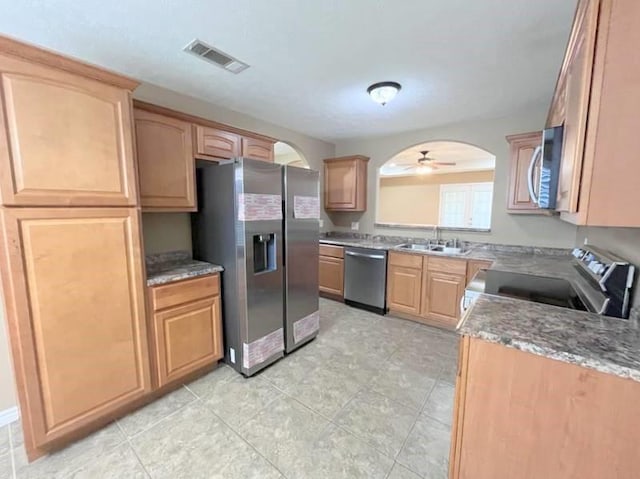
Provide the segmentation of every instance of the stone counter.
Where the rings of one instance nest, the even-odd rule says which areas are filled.
[[[172,252],[152,255],[147,255],[146,260],[147,286],[154,286],[196,277],[215,273],[223,271],[223,267],[218,265],[192,259],[191,254],[186,251],[176,251]]]

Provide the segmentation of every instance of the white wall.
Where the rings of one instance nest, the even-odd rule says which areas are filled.
[[[336,156],[360,154],[370,157],[368,176],[368,208],[364,214],[348,213],[330,213],[330,219],[334,225],[325,225],[327,230],[331,229],[348,231],[352,221],[360,221],[360,232],[388,235],[411,236],[430,235],[430,232],[417,233],[411,230],[401,230],[374,227],[375,218],[377,171],[386,161],[399,152],[411,146],[428,141],[445,140],[466,142],[484,149],[496,155],[496,163],[493,210],[492,215],[492,229],[490,233],[456,233],[452,235],[464,239],[502,244],[529,245],[555,247],[573,247],[576,236],[576,227],[554,217],[538,216],[511,215],[506,213],[509,150],[505,135],[538,130],[544,126],[548,105],[539,106],[507,117],[491,120],[471,121],[444,126],[439,128],[418,130],[381,137],[356,139],[340,141],[336,142]]]

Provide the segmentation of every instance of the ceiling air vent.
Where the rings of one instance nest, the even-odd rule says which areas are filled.
[[[223,52],[208,45],[200,40],[195,39],[184,48],[185,51],[213,64],[223,68],[235,74],[239,73],[248,68],[248,65],[230,56]]]

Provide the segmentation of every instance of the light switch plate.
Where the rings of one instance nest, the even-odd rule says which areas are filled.
[[[351,225],[351,230],[358,231],[359,229],[359,222],[352,222]]]

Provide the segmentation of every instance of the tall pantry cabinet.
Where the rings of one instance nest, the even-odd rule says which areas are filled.
[[[2,284],[27,454],[36,458],[57,441],[86,433],[89,429],[108,422],[119,409],[151,391],[144,303],[144,283],[139,210],[132,129],[131,91],[137,84],[126,78],[0,36],[0,252]]]

